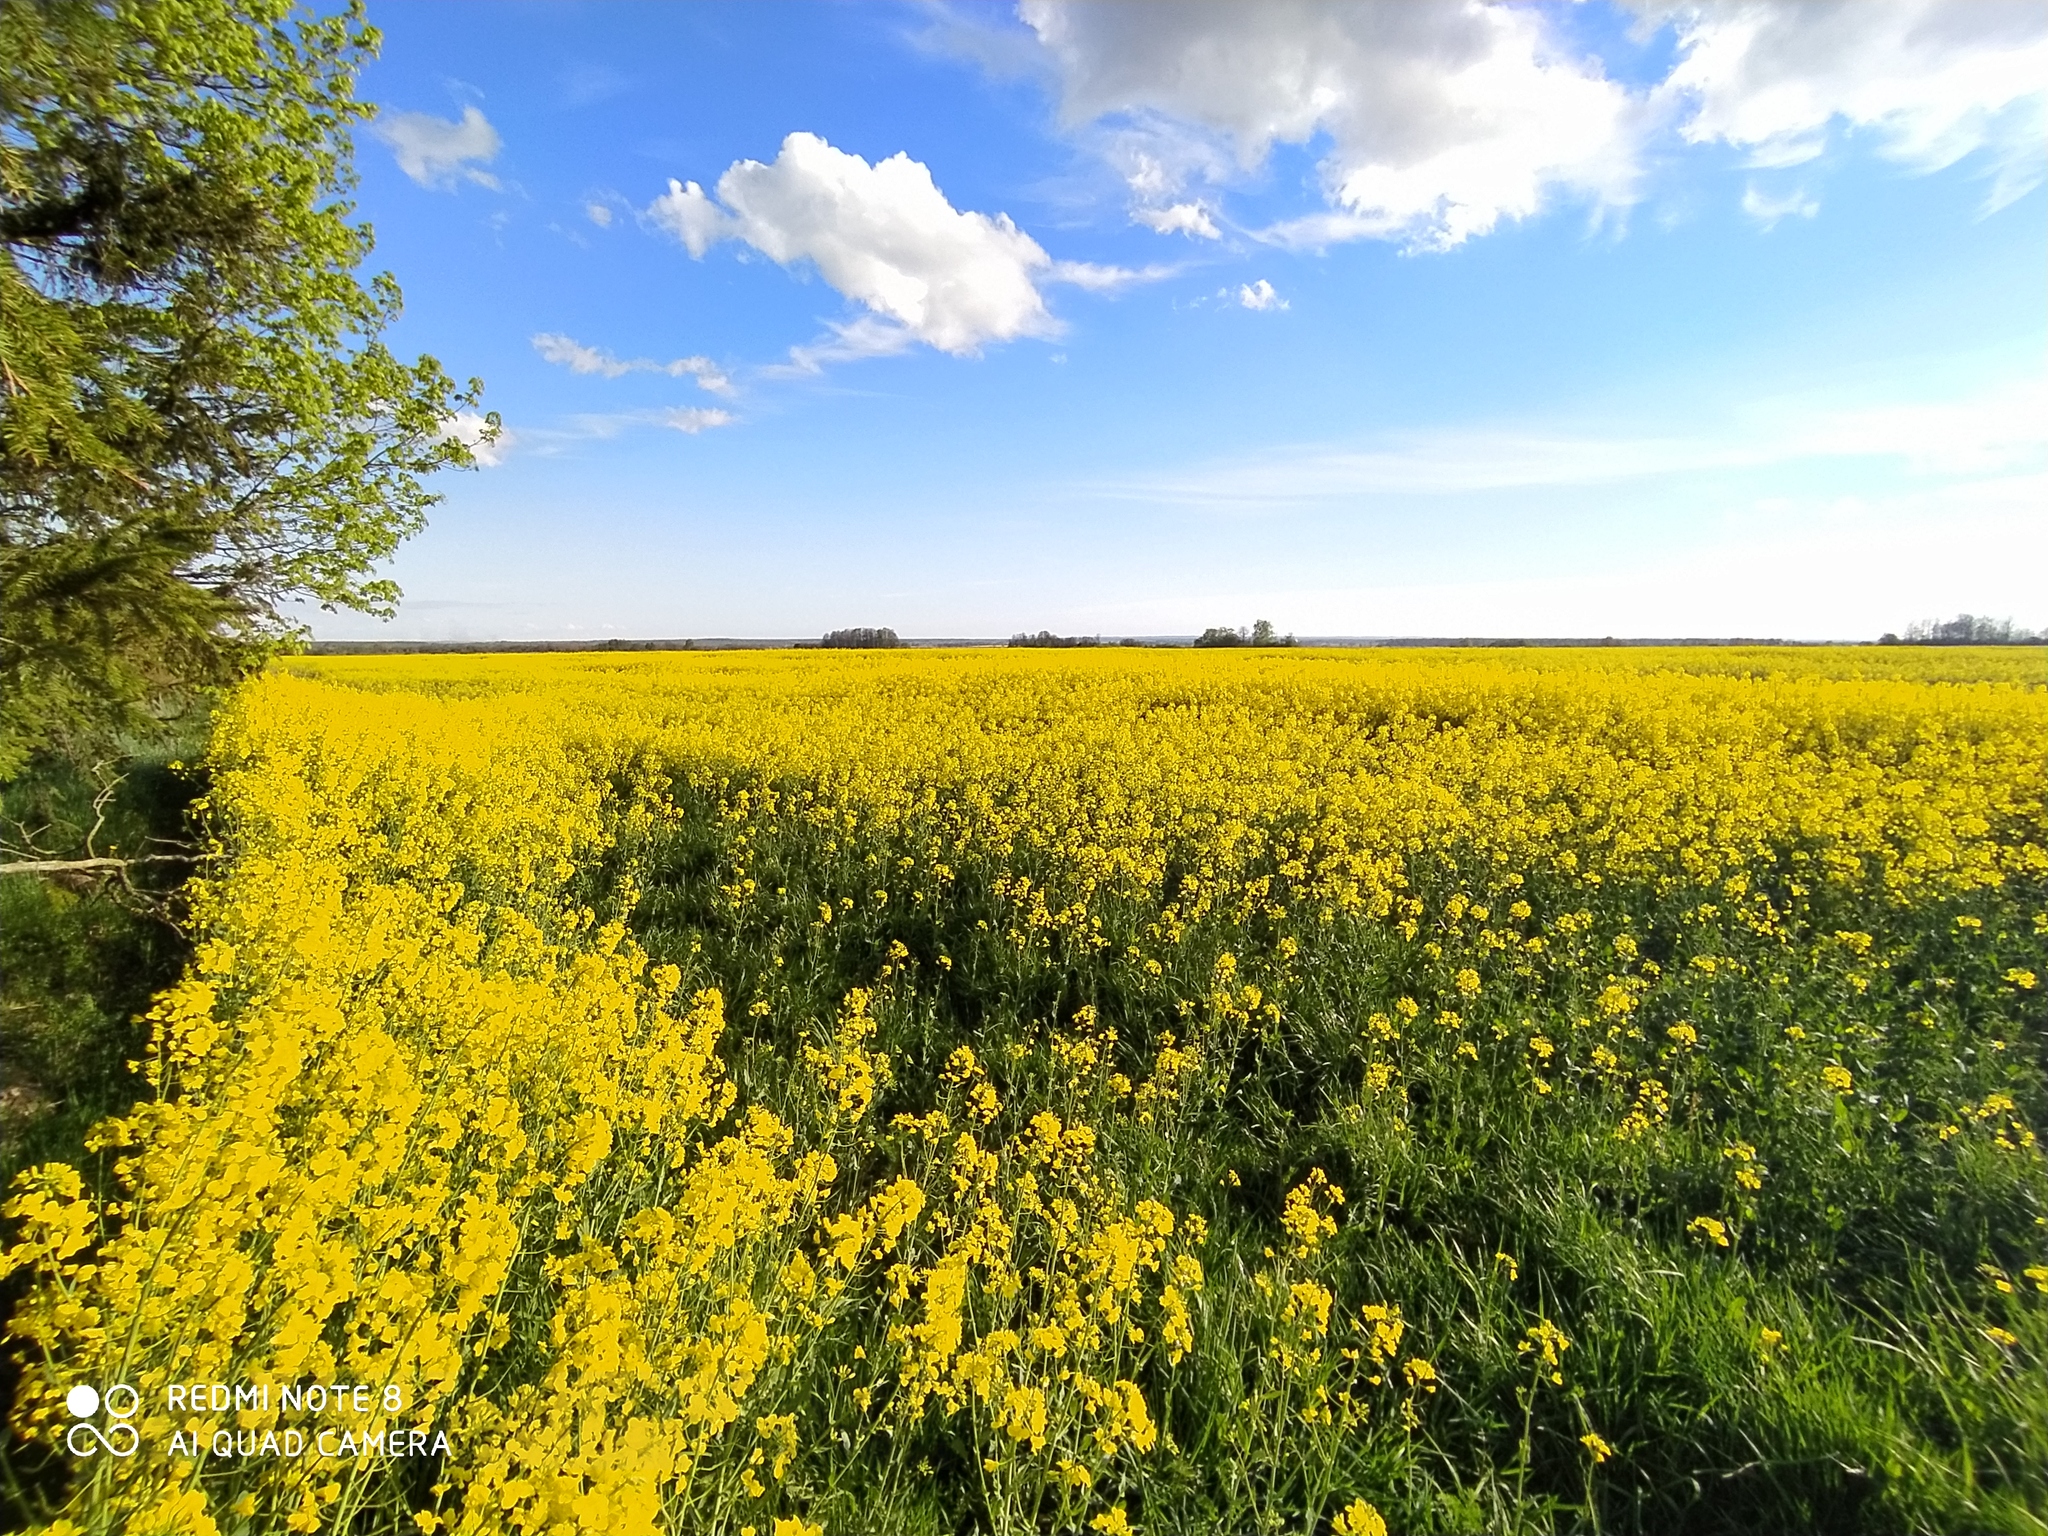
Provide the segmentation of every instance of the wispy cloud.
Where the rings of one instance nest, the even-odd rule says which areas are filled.
[[[1139,268],[1071,261],[1054,262],[1045,281],[1079,287],[1088,292],[1113,293],[1131,286],[1156,282],[1176,275],[1181,269],[1175,265],[1152,264]]]
[[[694,356],[662,362],[646,358],[623,359],[603,349],[586,345],[561,333],[539,333],[530,338],[535,349],[547,362],[567,367],[574,374],[617,378],[633,373],[654,373],[674,377],[694,377],[703,389],[728,396],[735,389],[726,373],[708,357]]]
[[[562,101],[570,107],[582,107],[606,100],[629,89],[631,82],[616,70],[601,64],[582,62],[571,66],[561,75]]]
[[[828,337],[789,349],[789,363],[766,366],[760,370],[763,376],[773,378],[809,377],[821,374],[829,365],[903,353],[913,347],[919,338],[906,327],[866,315],[850,322],[830,324]]]
[[[1987,475],[2039,464],[2048,449],[2048,386],[2027,380],[1954,401],[1898,403],[1842,410],[1776,402],[1717,434],[1620,436],[1559,429],[1486,427],[1389,437],[1367,446],[1308,445],[1204,465],[1193,470],[1095,483],[1087,489],[1111,497],[1196,506],[1248,508],[1386,495],[1432,495],[1543,487],[1588,486],[1671,474],[1741,469],[1808,459],[1892,459],[1916,474]]]
[[[1744,212],[1768,230],[1785,217],[1813,218],[1818,212],[1820,204],[1799,188],[1775,195],[1764,192],[1753,182],[1746,187],[1740,204]]]
[[[736,419],[731,412],[716,408],[685,407],[669,409],[661,414],[661,424],[690,435],[695,435],[703,430],[729,425]]]
[[[724,408],[669,406],[613,412],[574,413],[562,419],[558,425],[521,429],[522,449],[543,457],[558,455],[580,444],[614,440],[639,429],[654,427],[663,428],[694,436],[711,429],[735,425],[741,418]]]

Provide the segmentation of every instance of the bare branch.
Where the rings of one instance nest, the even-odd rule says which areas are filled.
[[[172,862],[197,862],[199,855],[186,853],[139,855],[131,858],[97,857],[70,860],[58,859],[24,860],[0,864],[0,875],[42,875],[96,872],[118,873],[140,864]]]

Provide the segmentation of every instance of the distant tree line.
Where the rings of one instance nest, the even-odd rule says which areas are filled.
[[[1196,647],[1292,647],[1298,643],[1292,633],[1280,637],[1271,621],[1259,618],[1248,631],[1243,628],[1211,627],[1193,642]]]
[[[1881,637],[1879,643],[1885,645],[1908,644],[1964,645],[2037,644],[2048,640],[2048,632],[2016,628],[2010,619],[1995,619],[1965,613],[1946,621],[1923,621],[1908,625],[1903,639],[1896,633],[1888,632]]]
[[[1034,635],[1021,632],[1013,635],[1007,644],[1012,647],[1055,648],[1095,647],[1104,643],[1100,636],[1059,636],[1045,629]]]
[[[821,648],[868,649],[887,649],[898,648],[903,644],[897,633],[890,627],[855,627],[831,631],[825,634],[820,641]]]

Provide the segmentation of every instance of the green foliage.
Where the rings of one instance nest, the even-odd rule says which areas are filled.
[[[900,647],[902,643],[897,633],[890,627],[854,627],[827,632],[819,642],[821,649],[891,649]]]
[[[134,865],[123,880],[89,873],[64,880],[0,878],[0,1188],[21,1168],[53,1158],[95,1167],[83,1144],[86,1130],[102,1116],[126,1107],[140,1089],[127,1064],[140,1054],[145,1031],[137,1021],[156,991],[176,980],[190,949],[172,919],[172,891],[191,869],[182,858]],[[44,756],[0,792],[7,841],[62,858],[147,852],[184,839],[198,779],[157,756],[133,759],[119,782],[95,782],[63,758]]]
[[[1013,648],[1086,648],[1099,646],[1103,643],[1100,636],[1060,636],[1048,630],[1042,630],[1034,634],[1023,632],[1013,634],[1007,644]]]
[[[1208,648],[1253,647],[1292,647],[1297,643],[1293,635],[1281,636],[1269,620],[1259,618],[1249,630],[1218,626],[1207,629],[1192,643],[1198,647]]]
[[[470,443],[489,440],[496,418],[473,415],[481,385],[459,391],[431,356],[404,364],[377,340],[401,303],[389,274],[359,279],[372,232],[351,219],[351,127],[373,110],[352,95],[357,67],[378,41],[358,9],[316,16],[272,0],[7,0],[0,4],[0,703],[0,780],[15,776],[43,743],[81,752],[173,712],[178,701],[240,672],[294,632],[283,607],[300,600],[388,615],[398,592],[372,570],[424,522],[426,473],[475,461],[450,424],[464,418]]]
[[[1908,626],[1904,643],[1944,645],[2027,645],[2040,643],[2047,635],[2015,626],[2009,618],[2000,619],[1964,613],[1951,620],[1933,620],[1917,622]],[[1900,644],[1900,637],[1894,633],[1888,633],[1880,639],[1880,644]]]

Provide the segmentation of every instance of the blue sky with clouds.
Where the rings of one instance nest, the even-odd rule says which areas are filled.
[[[1020,6],[372,5],[385,45],[361,85],[382,115],[359,136],[360,206],[408,300],[392,343],[483,379],[507,430],[486,469],[445,479],[446,500],[393,566],[408,596],[395,624],[321,614],[323,637],[794,636],[880,623],[910,635],[1171,634],[1263,616],[1302,634],[1865,636],[1962,609],[2048,626],[2048,130],[2048,8],[2028,0],[1883,0],[1742,4],[1098,6],[1031,0]]]

